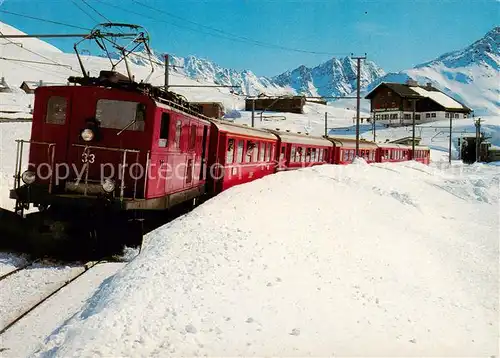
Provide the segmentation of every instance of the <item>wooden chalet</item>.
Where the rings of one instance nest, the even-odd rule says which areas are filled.
[[[284,96],[274,97],[260,96],[256,98],[246,98],[245,109],[247,111],[252,111],[252,102],[255,102],[255,111],[266,111],[283,112],[303,114],[303,108],[305,104],[306,100],[304,96]]]
[[[415,102],[415,123],[423,123],[452,118],[457,119],[468,118],[472,110],[453,98],[428,83],[424,86],[419,85],[416,81],[410,80],[405,84],[397,83],[390,83],[382,82],[369,93],[365,98],[370,100],[371,106],[372,119],[383,124],[396,126],[412,124],[413,120],[413,107]]]

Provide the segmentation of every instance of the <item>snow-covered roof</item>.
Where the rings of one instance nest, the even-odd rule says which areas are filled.
[[[228,122],[216,121],[215,120],[211,122],[213,122],[218,129],[222,132],[227,132],[235,134],[238,134],[246,136],[258,137],[259,138],[277,140],[277,137],[273,134],[267,131],[255,128],[249,127]]]
[[[431,99],[447,109],[467,109],[463,105],[444,93],[440,91],[432,90],[428,90],[422,87],[418,86],[411,86],[410,88],[414,91],[423,96]]]
[[[295,133],[291,133],[283,131],[269,130],[271,132],[279,136],[282,142],[287,143],[307,144],[321,146],[332,146],[332,143],[324,138],[311,136]]]
[[[356,139],[350,138],[341,137],[335,136],[337,137],[328,137],[329,140],[333,142],[337,145],[339,145],[345,148],[356,148]],[[359,144],[359,148],[363,149],[370,148],[377,148],[376,144],[372,142],[368,142],[364,140],[360,139]]]

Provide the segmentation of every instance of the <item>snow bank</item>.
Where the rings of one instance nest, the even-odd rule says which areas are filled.
[[[356,356],[498,356],[498,250],[499,168],[481,165],[455,166],[445,171],[413,163],[365,165],[362,161],[350,166],[325,166],[278,174],[229,190],[182,217],[149,235],[144,251],[112,279],[103,284],[83,310],[53,333],[37,356],[221,356],[307,356],[351,355]]]

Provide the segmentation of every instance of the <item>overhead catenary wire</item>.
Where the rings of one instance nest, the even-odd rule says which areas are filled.
[[[30,60],[25,60],[12,58],[0,57],[0,60],[4,60],[8,61],[17,62],[28,63],[46,65],[57,66],[71,69],[73,68],[69,65],[59,64],[58,63],[46,62]]]
[[[20,17],[26,18],[43,22],[48,23],[57,24],[57,25],[69,27],[83,30],[87,30],[90,31],[90,29],[88,28],[83,27],[66,23],[41,18],[23,14],[21,14],[9,11],[4,10],[0,10],[1,13],[4,13]]]
[[[97,20],[89,13],[74,0],[71,0],[71,1],[78,9],[89,17],[93,21],[96,23],[100,22]]]
[[[318,55],[341,56],[347,56],[349,53],[336,53],[330,52],[312,51],[273,44],[243,36],[235,34],[190,20],[152,6],[144,4],[136,0],[131,0],[135,3],[156,13],[160,13],[183,22],[192,24],[210,31],[207,31],[173,23],[169,21],[138,12],[101,0],[95,0],[104,5],[112,7],[123,11],[132,14],[153,20],[154,21],[166,23],[172,26],[182,28],[194,32],[201,33],[212,36],[225,39],[236,42],[240,42],[256,46],[264,47],[279,50],[304,53]]]
[[[22,49],[23,50],[40,57],[55,64],[62,66],[64,66],[64,65],[48,57],[43,55],[24,46],[25,45],[21,46],[20,45],[7,38],[6,39],[7,41],[12,44]],[[0,35],[4,35],[3,32],[0,31]],[[71,70],[75,72],[77,72],[72,69]]]
[[[111,23],[112,21],[101,13],[91,5],[85,0],[80,0],[85,4],[97,14],[108,22]]]
[[[193,24],[213,31],[227,36],[234,37],[235,40],[239,40],[246,41],[255,45],[289,51],[312,54],[319,55],[342,55],[338,53],[325,52],[319,51],[313,51],[295,48],[269,43],[262,41],[253,39],[248,37],[235,34],[210,26],[203,24],[184,18],[161,9],[156,8],[150,5],[145,4],[137,0],[131,0],[135,3],[141,6],[179,20]]]

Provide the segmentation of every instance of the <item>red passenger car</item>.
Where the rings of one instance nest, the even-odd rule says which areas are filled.
[[[377,158],[377,162],[383,163],[386,162],[397,162],[406,161],[410,160],[410,147],[404,145],[387,143],[379,144],[378,145]]]
[[[430,148],[426,146],[416,146],[414,155],[412,155],[412,159],[416,161],[427,165],[430,164]],[[410,151],[411,153],[411,148]]]
[[[352,163],[356,155],[356,140],[351,138],[327,137],[334,145],[334,153],[332,161],[333,164],[347,164]],[[359,140],[359,157],[362,157],[366,162],[371,163],[376,161],[377,144],[363,140]]]
[[[277,171],[296,169],[317,165],[330,163],[333,150],[333,146],[331,142],[321,137],[317,137],[275,130],[268,130],[277,136],[279,140],[278,144],[279,154],[276,159],[278,163]]]
[[[227,122],[212,120],[210,147],[210,156],[207,176],[209,181],[209,192],[218,193],[233,186],[251,181],[273,173],[275,172],[276,166],[275,159],[277,144],[277,137],[271,133],[267,131]]]

